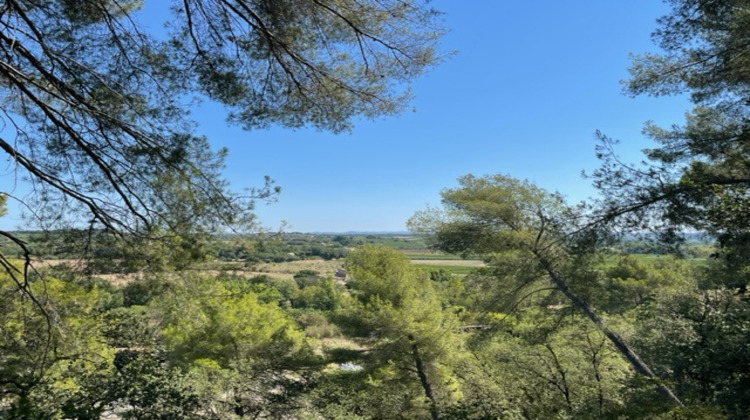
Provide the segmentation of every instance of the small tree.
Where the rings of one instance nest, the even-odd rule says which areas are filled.
[[[371,357],[377,362],[375,377],[381,376],[390,381],[410,381],[418,379],[431,416],[434,420],[440,419],[440,410],[447,407],[451,401],[451,382],[451,360],[459,357],[460,343],[454,333],[457,327],[456,316],[443,309],[437,293],[432,286],[428,272],[415,269],[402,253],[388,248],[365,246],[351,253],[347,261],[347,270],[352,279],[351,283],[354,296],[362,303],[361,316],[377,339]]]

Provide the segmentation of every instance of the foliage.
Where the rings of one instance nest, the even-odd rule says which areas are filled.
[[[161,311],[165,344],[178,361],[189,362],[201,359],[211,359],[220,366],[227,367],[234,363],[262,359],[269,354],[273,354],[277,363],[283,364],[285,356],[304,350],[303,338],[294,325],[275,304],[260,302],[257,295],[249,290],[239,290],[230,284],[204,279],[186,277],[181,280],[186,282],[172,293],[161,297],[155,304]]]
[[[748,392],[750,360],[750,352],[747,347],[747,338],[750,331],[750,310],[747,303],[729,291],[713,290],[698,291],[693,288],[682,288],[656,292],[653,300],[639,310],[637,314],[637,329],[642,332],[633,341],[653,363],[653,368],[658,372],[662,372],[675,382],[676,390],[688,401],[695,405],[718,406],[731,418],[742,418],[750,405],[750,396]]]
[[[416,214],[410,221],[413,230],[420,230],[432,237],[436,247],[442,250],[463,255],[482,254],[489,266],[476,278],[490,310],[501,310],[504,304],[511,309],[537,293],[553,290],[563,296],[550,295],[546,305],[560,304],[552,299],[563,297],[586,316],[610,341],[637,373],[655,380],[659,393],[670,403],[681,406],[680,400],[668,386],[660,380],[629,344],[609,326],[603,316],[591,304],[587,296],[593,294],[597,274],[593,269],[592,260],[603,236],[596,223],[588,223],[578,209],[566,205],[559,194],[551,194],[527,182],[500,175],[478,178],[468,175],[459,179],[460,188],[442,191],[444,212],[434,209]]]
[[[77,327],[89,335],[78,348],[104,355],[99,364],[73,368],[61,361],[50,364],[24,398],[11,393],[4,400],[4,417],[98,418],[114,413],[126,418],[239,418],[251,416],[317,418],[509,418],[740,418],[746,407],[745,348],[746,303],[736,295],[712,289],[722,265],[699,266],[670,257],[647,259],[624,256],[603,266],[594,259],[590,271],[558,266],[578,292],[645,359],[660,378],[670,383],[692,410],[670,410],[654,391],[654,381],[634,374],[609,338],[548,285],[543,272],[532,270],[527,254],[510,248],[490,255],[488,266],[465,278],[412,265],[402,252],[376,247],[355,249],[347,261],[348,278],[346,290],[311,270],[298,272],[295,279],[247,278],[234,274],[200,275],[193,273],[151,275],[119,287],[87,277],[61,266],[48,269],[60,279],[47,279],[84,306],[73,306],[66,314],[71,323],[59,325],[61,337],[75,337]],[[4,379],[23,368],[14,355],[28,357],[29,349],[2,347]],[[43,336],[43,321],[26,322],[29,336]]]
[[[688,94],[694,105],[682,125],[665,128],[647,122],[643,132],[656,142],[656,147],[645,151],[648,161],[640,166],[624,164],[616,156],[614,140],[602,134],[599,155],[604,165],[593,174],[595,184],[605,195],[597,210],[599,216],[618,227],[633,230],[656,229],[665,242],[679,244],[685,237],[680,233],[690,229],[706,233],[716,240],[714,250],[698,275],[691,276],[691,280],[649,296],[638,309],[639,336],[637,344],[652,361],[655,369],[670,377],[681,394],[695,406],[708,405],[707,419],[713,405],[731,418],[742,418],[750,406],[744,391],[746,378],[737,372],[746,370],[747,349],[737,345],[737,338],[746,333],[746,322],[749,255],[748,250],[748,138],[749,85],[746,76],[750,64],[744,52],[750,30],[748,2],[728,0],[671,0],[671,13],[660,19],[654,38],[662,49],[661,53],[634,56],[626,91],[633,95],[663,95]],[[617,280],[620,286],[644,287],[649,276],[642,274],[628,279]],[[687,412],[679,412],[673,418],[681,418]]]
[[[95,287],[88,290],[78,285],[53,278],[36,279],[27,286],[32,292],[24,296],[8,275],[0,275],[0,378],[0,408],[2,415],[19,418],[57,416],[62,408],[86,392],[86,384],[91,380],[99,379],[110,374],[113,351],[105,345],[102,333],[103,327],[98,316],[102,292]]]
[[[392,381],[418,383],[427,405],[420,409],[430,413],[435,420],[439,417],[439,410],[454,403],[458,385],[453,375],[452,364],[461,354],[461,341],[453,334],[458,325],[455,315],[444,309],[427,273],[411,266],[404,255],[391,249],[365,246],[352,253],[347,261],[347,269],[353,279],[351,283],[356,298],[362,303],[361,316],[373,335],[377,338],[369,364],[372,380],[382,386],[392,383]],[[404,412],[419,411],[419,405],[411,406],[420,400],[416,392],[411,396],[409,405],[401,407]],[[402,371],[412,374],[405,377]]]
[[[630,376],[627,366],[604,335],[594,329],[582,317],[565,315],[548,310],[528,307],[500,321],[497,332],[488,333],[473,345],[476,363],[463,365],[463,376],[477,395],[467,398],[479,412],[485,411],[485,416],[501,412],[505,418],[614,418],[624,404],[621,396]]]
[[[657,142],[657,146],[646,151],[647,163],[640,167],[623,163],[616,157],[613,139],[600,134],[602,142],[598,154],[603,160],[602,167],[593,174],[595,184],[605,195],[600,210],[601,216],[633,229],[656,228],[665,240],[675,242],[681,240],[677,233],[687,228],[711,234],[717,241],[717,254],[734,274],[725,286],[745,290],[748,279],[742,268],[748,264],[748,187],[749,183],[747,138],[748,134],[749,90],[745,75],[750,65],[744,52],[750,25],[748,6],[745,1],[723,0],[671,0],[671,14],[660,19],[660,26],[653,36],[664,52],[634,56],[626,89],[632,95],[659,95],[689,94],[695,106],[687,115],[684,125],[662,128],[647,122],[643,132]]]
[[[103,0],[31,2],[15,0],[0,6],[1,88],[9,99],[1,106],[15,141],[0,139],[0,145],[38,184],[42,204],[63,198],[62,208],[39,207],[43,218],[63,213],[76,228],[46,232],[0,233],[0,418],[97,419],[109,416],[143,419],[331,418],[528,419],[742,419],[750,409],[750,314],[747,295],[747,100],[745,41],[750,14],[742,0],[672,0],[673,11],[656,35],[666,53],[635,57],[628,89],[633,94],[691,93],[696,105],[684,127],[646,129],[661,145],[647,152],[650,162],[644,169],[619,163],[607,137],[600,150],[605,165],[593,175],[606,198],[595,206],[568,206],[559,195],[507,176],[461,177],[458,187],[442,191],[443,208],[417,213],[409,226],[428,237],[434,247],[466,257],[480,256],[486,264],[461,277],[444,267],[414,267],[405,253],[373,244],[414,251],[423,245],[423,237],[375,235],[221,235],[209,242],[206,232],[252,223],[252,199],[239,199],[220,178],[223,152],[213,152],[185,126],[182,102],[196,92],[228,105],[234,121],[250,128],[272,123],[343,129],[353,116],[395,112],[405,98],[392,83],[409,80],[432,63],[434,13],[421,2],[359,1],[185,1],[174,9],[174,31],[160,41],[139,30],[136,11],[144,2]],[[347,255],[345,280],[305,269],[286,279],[221,272],[186,269],[196,261],[246,262],[310,257],[337,258]],[[62,265],[35,271],[29,262],[32,252],[52,256],[92,255],[100,259],[82,271]],[[656,227],[667,244],[655,244],[647,234],[612,243],[612,231]],[[96,277],[96,273],[139,272],[135,280],[119,287]],[[708,232],[718,243],[692,242],[684,227]],[[276,191],[270,183],[250,196],[270,198]],[[674,241],[689,244],[672,257]],[[619,254],[648,251],[649,258]],[[702,257],[700,263],[679,258],[684,255]],[[0,194],[0,216],[7,196]]]
[[[347,128],[352,117],[390,114],[401,110],[408,99],[407,83],[438,60],[434,44],[442,31],[436,23],[436,13],[422,1],[396,2],[335,2],[187,1],[171,9],[167,36],[145,31],[138,20],[143,1],[90,0],[79,2],[60,0],[38,3],[17,0],[6,2],[0,12],[0,49],[5,58],[0,69],[0,89],[8,100],[1,107],[7,125],[0,146],[35,183],[41,203],[51,203],[35,213],[51,221],[55,216],[79,225],[158,235],[153,229],[181,234],[215,231],[217,226],[243,224],[255,198],[266,198],[279,191],[270,184],[247,195],[233,194],[219,175],[225,151],[212,152],[205,138],[192,135],[187,113],[192,95],[203,95],[228,107],[231,121],[249,129],[274,123],[294,127],[307,125],[336,130]]]

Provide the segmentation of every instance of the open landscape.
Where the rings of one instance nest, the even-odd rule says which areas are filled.
[[[399,0],[0,0],[0,265],[0,420],[748,420],[750,402],[750,0],[507,1]]]

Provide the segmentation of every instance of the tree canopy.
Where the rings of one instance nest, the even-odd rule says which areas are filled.
[[[748,146],[750,103],[750,63],[746,54],[750,29],[750,4],[745,1],[723,0],[671,0],[672,12],[659,20],[659,29],[652,34],[662,53],[635,55],[630,69],[631,77],[625,84],[625,91],[632,95],[664,95],[687,94],[696,106],[687,113],[684,124],[665,128],[646,122],[644,133],[657,142],[657,146],[646,151],[647,162],[640,166],[626,164],[618,159],[614,140],[600,133],[602,143],[598,151],[604,165],[594,173],[595,184],[605,195],[602,214],[610,219],[622,221],[631,228],[657,227],[667,239],[678,239],[676,232],[687,229],[708,232],[717,238],[725,261],[736,269],[749,261],[747,223],[749,219],[750,153]],[[745,287],[747,276],[732,281],[734,287]]]
[[[500,175],[477,177],[467,175],[459,179],[460,188],[443,190],[442,199],[445,209],[442,217],[429,213],[418,213],[410,221],[410,229],[432,236],[436,248],[448,252],[465,254],[470,253],[482,256],[494,271],[490,276],[502,279],[502,283],[486,291],[493,306],[506,305],[510,302],[522,300],[529,295],[551,289],[538,286],[539,279],[546,279],[555,291],[559,292],[581,311],[595,324],[639,374],[656,379],[655,374],[627,342],[611,328],[576,288],[585,290],[596,276],[589,258],[597,245],[593,225],[580,226],[579,220],[587,220],[572,207],[566,205],[560,195],[549,193],[527,182]],[[683,404],[666,385],[659,383],[658,389],[665,398],[678,405]]]
[[[63,222],[121,232],[147,232],[154,229],[195,229],[231,225],[246,221],[254,198],[268,198],[279,191],[270,183],[241,196],[230,189],[220,174],[225,151],[212,151],[206,139],[194,135],[188,113],[193,100],[207,97],[228,107],[228,120],[247,129],[275,124],[293,127],[308,125],[336,131],[346,129],[354,116],[374,116],[399,112],[409,99],[408,82],[439,60],[435,47],[442,30],[426,1],[283,0],[198,0],[172,1],[170,15],[163,17],[167,29],[143,27],[138,10],[149,4],[141,0],[26,1],[10,0],[0,5],[0,83],[2,128],[0,147],[16,165],[17,175],[33,184],[33,198],[13,197],[36,204],[54,201],[54,206],[33,205],[30,214],[58,226]]]

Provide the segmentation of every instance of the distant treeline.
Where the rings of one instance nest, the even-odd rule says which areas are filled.
[[[399,250],[429,250],[429,244],[420,236],[400,233],[396,234],[385,234],[355,233],[351,234],[319,233],[277,233],[273,234],[238,235],[218,235],[211,241],[206,244],[206,254],[220,261],[241,261],[250,263],[267,262],[285,262],[305,259],[320,258],[326,260],[346,258],[351,249],[364,245],[377,245]],[[101,258],[121,258],[122,250],[115,246],[107,236],[100,232],[91,232],[79,230],[61,230],[52,232],[30,231],[18,231],[13,233],[25,242],[33,254],[45,259],[75,259],[81,257],[81,249],[69,244],[78,244],[81,236],[87,235],[91,237],[87,244],[86,255],[94,259]],[[610,247],[609,251],[615,254],[628,254],[675,255],[690,258],[708,258],[713,252],[714,248],[710,240],[700,233],[684,234],[683,240],[679,245],[667,244],[655,240],[650,235],[626,236]],[[0,246],[8,256],[22,257],[22,249],[16,247],[7,238],[0,238]]]
[[[319,258],[326,260],[345,258],[353,247],[365,245],[378,245],[400,250],[407,249],[426,249],[427,245],[422,238],[414,235],[398,234],[329,234],[295,233],[277,233],[271,234],[237,235],[217,235],[205,244],[206,254],[221,261],[270,262],[284,262],[304,259]],[[84,254],[93,259],[124,259],[124,250],[119,246],[115,245],[113,239],[103,232],[71,229],[47,232],[37,231],[18,231],[13,233],[24,242],[34,255],[44,259],[79,259]],[[23,250],[17,247],[7,239],[0,237],[0,246],[7,255],[19,258],[23,257]],[[81,239],[85,237],[86,250],[80,249]]]

